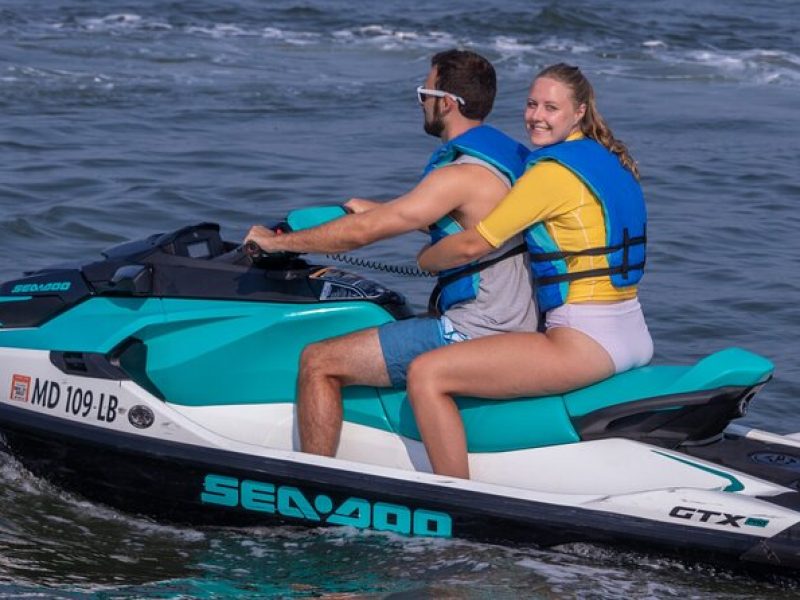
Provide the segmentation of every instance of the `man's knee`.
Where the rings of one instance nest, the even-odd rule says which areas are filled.
[[[320,377],[333,378],[339,380],[344,384],[348,380],[353,377],[355,368],[348,347],[352,342],[346,344],[343,337],[331,341],[325,340],[307,345],[301,353],[300,362],[300,373],[302,377]]]
[[[307,345],[303,350],[300,359],[300,372],[304,377],[325,376],[329,376],[335,374],[336,359],[336,354],[330,351],[329,345],[324,342],[318,342]]]

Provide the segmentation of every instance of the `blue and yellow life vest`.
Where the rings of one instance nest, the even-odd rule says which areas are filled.
[[[646,209],[641,186],[631,172],[622,166],[617,156],[593,139],[584,139],[563,142],[544,147],[532,152],[526,164],[527,169],[544,160],[555,161],[568,169],[582,181],[600,202],[604,215],[606,234],[606,246],[571,252],[562,251],[549,234],[544,223],[537,223],[526,231],[524,237],[530,255],[539,309],[543,312],[564,304],[568,296],[570,282],[579,279],[609,276],[614,287],[621,288],[635,285],[642,279],[646,256]],[[608,267],[577,272],[568,272],[566,259],[577,256],[607,256]]]
[[[482,160],[496,168],[506,177],[512,186],[524,172],[526,160],[530,153],[526,147],[497,129],[487,125],[482,125],[473,128],[442,145],[433,153],[423,173],[424,177],[435,169],[452,163],[461,155],[471,156]],[[443,313],[455,304],[477,298],[480,279],[479,273],[474,273],[470,276],[452,277],[468,266],[442,271],[439,275],[439,284],[434,292],[436,298],[434,303],[439,312]],[[445,216],[430,227],[431,240],[434,244],[446,236],[463,231],[461,225],[449,216]]]

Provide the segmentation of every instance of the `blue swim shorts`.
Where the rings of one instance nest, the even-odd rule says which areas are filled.
[[[469,337],[455,330],[450,320],[445,317],[438,318],[424,317],[418,317],[387,323],[378,328],[378,334],[384,358],[392,387],[402,389],[406,388],[406,379],[408,367],[414,358],[424,353],[457,341],[463,341]]]

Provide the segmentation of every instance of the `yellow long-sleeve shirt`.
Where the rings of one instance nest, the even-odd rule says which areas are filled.
[[[477,231],[492,246],[497,247],[516,234],[539,222],[543,222],[549,234],[562,251],[570,252],[606,246],[605,221],[602,205],[582,181],[567,168],[553,161],[543,161],[536,164],[523,175],[497,208],[478,224]],[[608,275],[594,278],[581,279],[571,282],[567,299],[567,303],[620,301],[634,298],[637,293],[636,286],[621,288],[614,287]],[[565,259],[569,273],[609,267],[606,256],[580,256]],[[581,134],[568,139],[581,139]]]

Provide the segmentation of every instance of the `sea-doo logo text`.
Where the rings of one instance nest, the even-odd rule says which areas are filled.
[[[800,456],[779,452],[757,452],[750,455],[751,461],[760,464],[765,464],[784,469],[795,471],[800,471]]]
[[[365,499],[350,497],[335,507],[331,497],[321,494],[310,499],[298,488],[257,481],[245,480],[213,474],[207,474],[205,480],[200,502],[229,507],[241,506],[245,510],[276,514],[311,522],[350,526],[362,529],[370,528],[381,531],[387,531],[408,535],[447,537],[452,536],[452,520],[448,514],[424,509],[412,510],[405,506],[381,502],[371,502]]]
[[[49,292],[68,291],[71,287],[71,282],[67,281],[65,282],[33,283],[25,284],[17,284],[11,291],[11,293],[26,293]]]
[[[757,527],[764,527],[769,523],[768,519],[749,517],[745,515],[734,515],[727,513],[681,506],[676,506],[670,511],[669,516],[675,518],[698,521],[703,523],[710,522],[716,525],[721,525],[739,528],[743,525]],[[716,520],[711,521],[712,517]],[[744,520],[742,524],[739,523]]]

